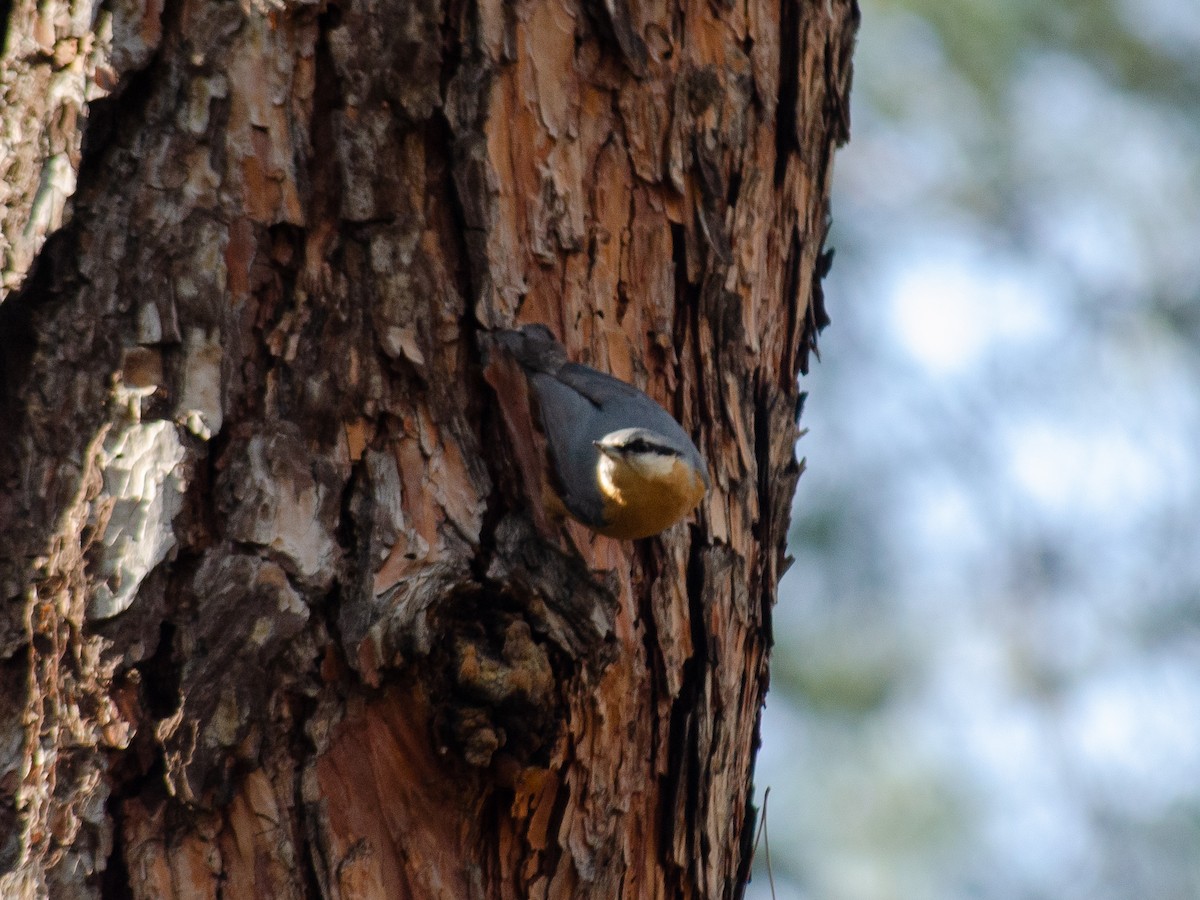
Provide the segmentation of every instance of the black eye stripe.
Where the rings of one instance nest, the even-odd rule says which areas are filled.
[[[622,445],[620,449],[624,452],[635,453],[648,453],[666,456],[674,456],[678,455],[677,451],[671,448],[662,445],[649,442],[642,438],[635,438]]]

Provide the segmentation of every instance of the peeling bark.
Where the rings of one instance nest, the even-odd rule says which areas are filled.
[[[750,864],[752,772],[796,465],[797,379],[826,320],[820,291],[832,150],[846,138],[854,0],[682,4],[381,0],[278,2],[15,0],[1,60],[0,215],[0,590],[0,895],[7,897],[737,897]],[[488,330],[545,321],[578,360],[637,384],[675,413],[710,461],[713,488],[694,519],[649,542],[622,543],[541,516],[536,471],[511,438],[530,423],[482,356]]]

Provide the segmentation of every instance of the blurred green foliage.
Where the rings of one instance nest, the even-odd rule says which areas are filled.
[[[856,64],[851,145],[838,157],[833,202],[837,263],[826,289],[834,324],[822,335],[822,363],[801,385],[810,392],[800,450],[810,463],[799,489],[792,543],[797,560],[781,593],[773,674],[757,781],[772,785],[770,828],[778,898],[825,900],[1139,900],[1200,898],[1200,553],[1200,127],[1200,3],[1175,0],[866,0]],[[761,876],[749,896],[768,896]]]

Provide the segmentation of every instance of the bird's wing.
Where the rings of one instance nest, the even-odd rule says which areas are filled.
[[[597,370],[576,363],[566,362],[554,374],[559,381],[573,389],[600,409],[612,408],[615,403],[632,403],[639,406],[650,399],[635,387]]]
[[[599,439],[610,430],[605,428],[600,408],[593,401],[553,375],[535,372],[528,374],[538,402],[542,428],[552,459],[556,485],[564,504],[570,512],[586,523],[596,525],[603,524],[603,504],[597,484],[597,451],[592,442]]]

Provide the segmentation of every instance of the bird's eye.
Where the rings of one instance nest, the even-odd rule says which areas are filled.
[[[646,441],[640,438],[636,438],[626,443],[623,449],[628,452],[637,453],[644,453],[651,452],[651,447]]]

